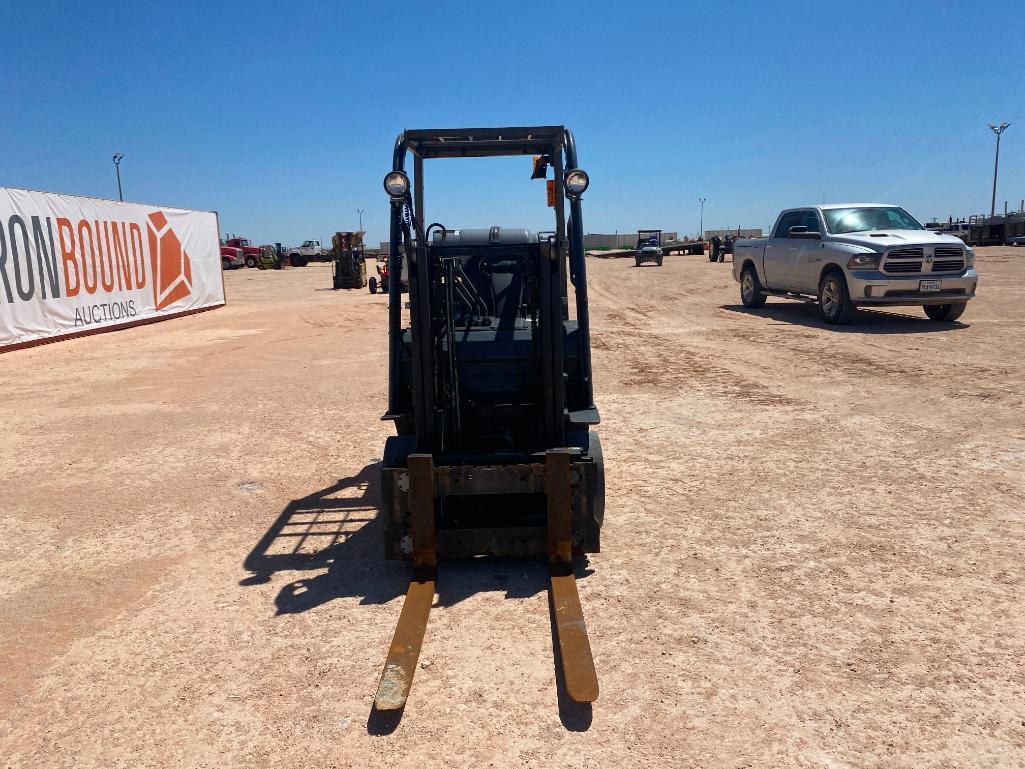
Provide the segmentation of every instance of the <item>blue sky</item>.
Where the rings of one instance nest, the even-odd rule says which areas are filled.
[[[608,2],[425,3],[320,2],[284,3],[63,3],[11,0],[0,6],[0,101],[0,185],[116,198],[112,152],[122,151],[125,199],[220,211],[221,230],[243,233],[260,242],[292,242],[355,228],[360,207],[370,243],[387,237],[387,202],[381,186],[396,135],[402,128],[563,124],[572,128],[592,186],[584,197],[585,228],[592,233],[655,227],[689,233],[698,230],[698,197],[706,197],[705,226],[767,226],[782,207],[823,201],[878,200],[901,203],[923,220],[989,210],[994,138],[985,125],[1003,120],[1014,123],[1003,136],[998,201],[1025,199],[1025,39],[1021,2],[802,2],[617,3]],[[529,160],[428,161],[427,216],[450,227],[504,225],[549,228],[542,183],[529,181]]]

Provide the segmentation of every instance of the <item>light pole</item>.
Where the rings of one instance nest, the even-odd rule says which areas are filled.
[[[991,202],[991,220],[995,215],[995,204],[999,158],[1000,138],[1002,134],[1010,124],[1003,121],[999,126],[992,124],[988,126],[996,135],[996,148],[992,197]]]
[[[359,231],[363,233],[362,220],[362,216],[364,212],[364,209],[358,209],[357,212],[359,216]]]
[[[119,152],[113,154],[113,162],[116,169],[119,197],[119,201],[123,202],[122,186],[119,168],[119,166],[124,154]]]
[[[700,219],[698,239],[701,240],[703,239],[703,208],[706,198],[702,197],[703,198],[699,198],[700,208]]]

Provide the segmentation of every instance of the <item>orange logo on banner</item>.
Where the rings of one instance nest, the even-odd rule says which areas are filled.
[[[190,295],[192,288],[191,260],[162,212],[158,211],[148,215],[148,233],[153,281],[155,309],[159,310]]]

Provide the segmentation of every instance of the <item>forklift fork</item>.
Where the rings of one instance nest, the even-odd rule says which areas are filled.
[[[375,708],[380,711],[397,711],[404,707],[413,679],[435,593],[437,562],[434,509],[434,476],[433,459],[430,454],[411,454],[408,459],[409,492],[413,557],[413,572],[390,648],[375,700]]]
[[[375,708],[379,711],[399,711],[405,706],[418,661],[435,592],[437,564],[436,526],[434,506],[435,490],[433,457],[428,454],[412,454],[408,457],[409,501],[413,555],[413,572],[375,699]],[[573,569],[571,539],[570,452],[552,449],[545,454],[545,488],[548,520],[547,533],[551,604],[554,611],[563,675],[568,695],[577,702],[594,702],[598,695],[598,683]]]
[[[597,699],[599,688],[572,563],[570,477],[570,453],[566,451],[547,451],[546,456],[545,479],[548,525],[548,552],[551,595],[566,690],[570,698],[578,702],[592,702]]]

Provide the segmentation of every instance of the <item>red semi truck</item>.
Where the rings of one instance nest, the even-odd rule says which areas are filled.
[[[253,245],[249,239],[241,236],[233,236],[225,240],[224,245],[228,247],[242,249],[245,266],[251,268],[256,267],[259,261],[261,252],[260,247]]]
[[[226,241],[222,238],[220,241],[220,253],[223,270],[229,270],[236,269],[245,266],[245,256],[242,248],[230,246],[226,245]]]

